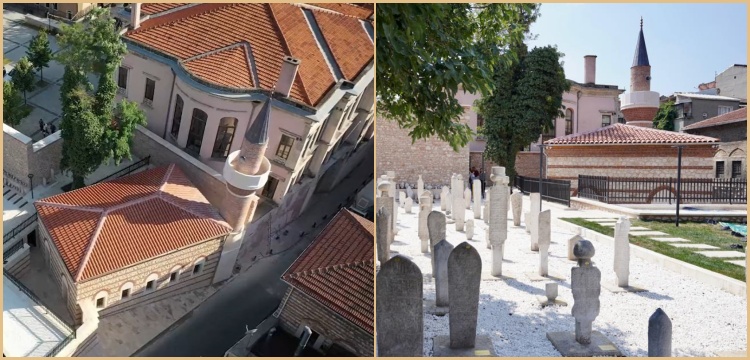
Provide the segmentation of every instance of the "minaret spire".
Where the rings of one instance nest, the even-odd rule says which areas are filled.
[[[641,16],[640,23],[640,29],[632,66],[630,70],[631,75],[630,80],[630,92],[620,95],[621,103],[621,110],[628,125],[647,127],[653,127],[653,119],[659,107],[659,94],[650,90],[651,74],[651,67],[649,62],[643,29],[643,19]]]

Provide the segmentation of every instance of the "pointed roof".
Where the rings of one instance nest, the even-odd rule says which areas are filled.
[[[638,41],[636,48],[632,67],[641,66],[650,66],[643,31],[643,20],[641,17],[641,26],[639,34]]]
[[[719,140],[715,138],[650,128],[618,123],[591,131],[568,135],[549,140],[544,143],[548,145],[612,145],[635,144],[710,144],[717,143]]]
[[[268,131],[270,120],[270,115],[272,107],[270,103],[271,99],[269,96],[265,102],[245,134],[245,140],[252,144],[268,144]]]
[[[155,168],[36,201],[35,205],[41,222],[49,233],[52,241],[72,278],[78,283],[110,273],[191,246],[228,234],[232,230],[215,209],[177,166],[173,164]]]

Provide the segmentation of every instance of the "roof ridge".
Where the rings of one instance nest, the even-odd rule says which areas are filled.
[[[331,9],[315,6],[315,3],[291,3],[288,5],[296,6],[302,8],[308,9],[312,11],[317,11],[327,13],[334,15],[338,15],[356,19],[358,20],[362,20],[362,18],[356,16],[343,13]],[[353,5],[348,3],[335,3],[333,4],[346,5]]]
[[[170,164],[165,173],[161,181],[161,184],[157,192],[161,192],[167,184],[169,179],[170,178],[175,166],[175,164]]]
[[[99,233],[100,233],[104,223],[106,220],[107,213],[105,211],[100,217],[96,227],[89,241],[89,243],[85,253],[84,254],[80,264],[74,278],[74,281],[78,282],[81,278],[95,246],[97,242]]]
[[[143,31],[165,26],[168,26],[187,18],[191,18],[204,15],[216,11],[235,5],[236,3],[204,3],[202,4],[198,4],[194,6],[186,7],[177,11],[159,16],[153,17],[146,20],[152,20],[153,23],[143,26],[143,25],[136,29],[129,32],[131,34],[139,33]],[[184,11],[188,11],[192,10],[196,12],[185,16],[176,16]],[[204,11],[196,11],[203,7],[207,9]],[[170,20],[170,16],[175,18]]]
[[[218,220],[212,217],[209,217],[199,214],[192,210],[182,206],[170,198],[177,196],[164,192],[159,192],[156,197],[161,200],[166,202],[178,208],[199,218],[203,219],[207,219],[221,226],[233,231],[234,229],[229,226],[226,222]]]
[[[109,208],[103,209],[103,213],[105,216],[110,213],[117,211],[130,206],[148,201],[158,197],[159,191],[158,189],[157,192],[141,197],[128,201],[124,203],[113,206]]]
[[[99,208],[84,206],[80,206],[68,204],[56,203],[51,202],[42,200],[39,200],[34,203],[44,206],[48,206],[60,208],[78,210],[82,211],[95,212],[102,212],[106,210],[103,208]]]

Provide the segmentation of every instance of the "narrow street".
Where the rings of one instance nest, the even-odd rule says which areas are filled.
[[[238,275],[192,312],[179,321],[175,327],[166,331],[131,356],[141,357],[224,356],[225,352],[244,336],[246,327],[251,330],[275,311],[287,288],[287,284],[279,278],[305,249],[324,226],[317,226],[314,232],[290,248],[274,251],[274,255],[260,259],[249,269]],[[366,180],[370,180],[374,162],[371,158],[359,164],[332,192],[313,195],[313,206],[285,228],[294,233],[302,229],[309,229],[311,223],[320,219],[320,213],[331,213]]]

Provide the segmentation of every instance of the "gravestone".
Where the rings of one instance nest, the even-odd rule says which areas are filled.
[[[407,197],[404,202],[404,205],[405,213],[410,214],[412,213],[413,200],[411,198]]]
[[[491,188],[490,190],[487,194],[484,205],[483,210],[483,217],[484,223],[488,225],[490,220],[489,219],[490,215],[491,203]]]
[[[509,179],[505,174],[505,167],[494,166],[491,170],[490,180],[494,183],[490,190],[490,204],[491,208],[489,212],[490,221],[489,226],[489,241],[492,251],[492,263],[491,276],[502,276],[503,245],[507,238],[508,188]]]
[[[396,201],[396,184],[395,179],[396,175],[394,171],[387,171],[386,173],[390,184],[389,193],[389,197],[392,197],[394,200],[393,206],[393,210],[391,214],[392,218],[393,230],[394,235],[398,234],[398,209],[399,205]]]
[[[425,190],[420,196],[420,198],[425,198],[428,202],[428,206],[430,210],[432,210],[434,198],[434,196],[432,192],[428,190]]]
[[[530,226],[531,242],[531,251],[539,251],[538,242],[538,217],[541,210],[540,199],[540,193],[530,193],[530,202],[531,200],[529,216],[531,219],[527,218],[527,227]]]
[[[622,356],[620,350],[598,331],[592,331],[592,323],[599,314],[600,306],[599,297],[601,289],[601,273],[598,268],[594,267],[591,258],[596,254],[592,243],[586,240],[581,240],[574,246],[574,253],[578,260],[577,266],[571,269],[571,287],[573,298],[572,314],[575,319],[575,332],[555,332],[547,333],[547,337],[562,356],[587,357]]]
[[[467,240],[472,240],[474,233],[474,219],[468,219],[466,222],[466,227],[465,232]]]
[[[539,275],[545,277],[549,275],[548,266],[548,252],[551,240],[551,214],[550,210],[545,210],[540,213],[538,217],[538,228],[539,244],[538,242],[540,257]]]
[[[393,222],[392,216],[392,212],[394,208],[394,198],[388,196],[388,192],[390,185],[388,181],[383,179],[379,183],[377,188],[380,196],[376,201],[376,206],[380,208],[385,207],[388,211],[389,215],[388,242],[389,246],[393,242],[395,238],[395,234],[393,231],[392,221]]]
[[[386,207],[382,207],[377,211],[376,218],[376,238],[377,246],[378,260],[380,264],[384,264],[389,258],[389,251],[388,232],[389,234],[388,224],[390,223],[389,218],[390,215]]]
[[[453,217],[455,221],[456,227],[456,231],[464,231],[465,214],[465,210],[464,199],[462,189],[464,188],[463,183],[462,176],[459,174],[457,174],[455,180],[456,190],[453,194],[452,201]]]
[[[671,321],[665,312],[660,307],[649,317],[648,328],[648,357],[672,357],[672,325]]]
[[[525,230],[527,234],[530,234],[531,232],[531,227],[529,223],[531,221],[531,217],[530,212],[525,212],[524,215]]]
[[[404,208],[405,201],[407,197],[404,191],[399,191],[399,203],[400,207]]]
[[[577,226],[576,230],[576,234],[568,240],[567,247],[567,256],[568,260],[576,261],[577,260],[574,254],[574,247],[577,242],[583,239],[581,235],[581,228]]]
[[[629,235],[630,223],[628,219],[622,216],[615,226],[614,243],[614,269],[618,287],[628,287],[630,253],[629,242]]]
[[[428,216],[431,210],[430,201],[424,196],[420,197],[419,207],[418,230],[418,236],[421,242],[421,249],[422,253],[429,253],[429,237],[428,220]]]
[[[405,191],[408,198],[414,198],[414,193],[410,185],[406,185],[406,189]]]
[[[442,190],[440,195],[441,211],[447,211],[448,209],[448,199],[450,195],[450,192],[448,187],[443,185]]]
[[[485,227],[485,233],[486,245],[487,249],[492,249],[492,248],[490,240],[490,230],[488,226],[486,229]]]
[[[521,222],[522,204],[523,196],[521,192],[517,192],[510,195],[510,198],[512,209],[513,222],[514,226],[520,226]]]
[[[481,277],[482,260],[476,249],[467,242],[463,242],[452,250],[447,262],[449,292],[450,314],[449,318],[450,338],[450,347],[454,349],[475,347]]]
[[[457,173],[456,175],[455,173],[451,175],[450,184],[450,200],[448,208],[449,212],[452,216],[455,212],[453,207],[455,203],[455,198],[457,190],[458,191],[456,187],[457,183],[456,181]]]
[[[427,220],[429,243],[432,253],[432,276],[435,277],[436,271],[436,255],[434,252],[434,246],[442,240],[446,240],[446,218],[444,214],[438,211],[432,211],[427,215]]]
[[[463,194],[464,200],[465,209],[470,211],[472,202],[471,201],[472,196],[472,192],[467,186],[464,190]]]
[[[558,306],[566,306],[567,303],[558,299],[557,300],[558,292],[558,284],[553,282],[554,283],[549,283],[545,284],[545,296],[537,296],[537,300],[541,303],[541,307],[544,308],[544,307],[557,305]]]
[[[422,194],[423,194],[425,190],[424,187],[424,182],[421,175],[419,175],[417,183],[417,193],[420,198],[420,202],[421,200]]]
[[[482,202],[482,197],[481,188],[482,190],[481,182],[478,178],[473,181],[473,207],[474,219],[481,219],[482,213],[481,214]]]
[[[448,265],[448,259],[451,252],[454,248],[454,246],[445,240],[441,240],[433,248],[434,270],[436,290],[436,307],[448,307],[449,305]]]
[[[392,258],[382,265],[376,277],[376,300],[377,351],[379,356],[393,356],[414,357],[423,355],[423,278],[419,267],[405,257],[398,255]]]

